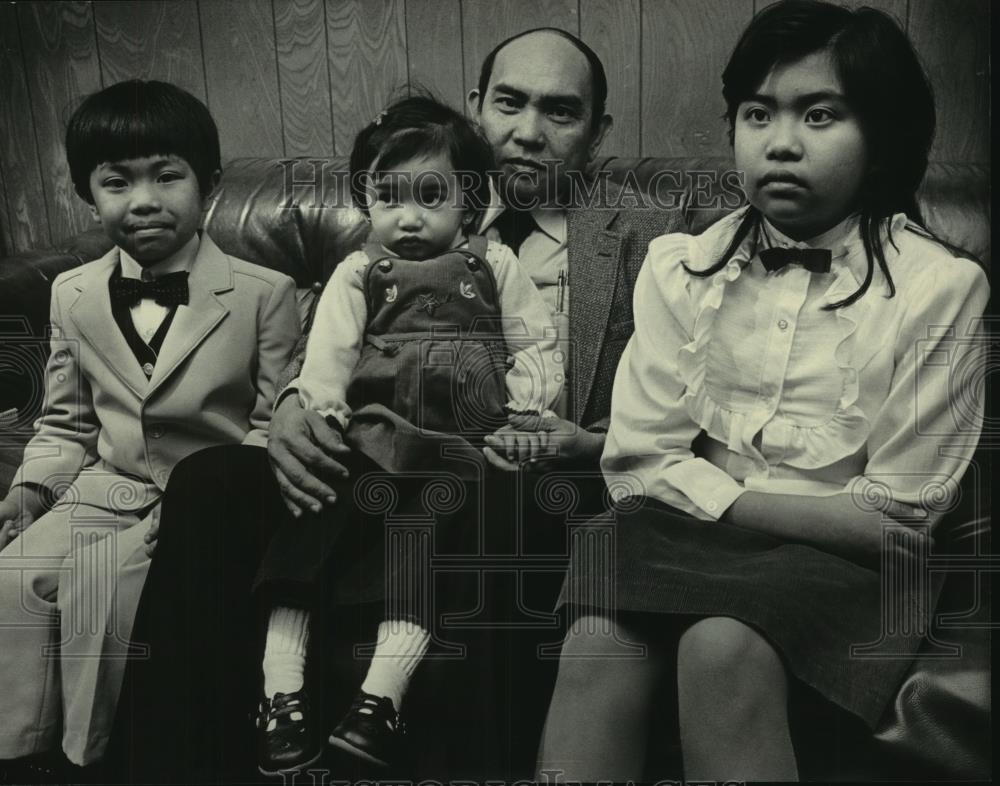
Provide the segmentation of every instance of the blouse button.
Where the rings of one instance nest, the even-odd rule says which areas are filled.
[[[142,370],[147,377],[151,376],[154,370],[154,366],[150,363],[143,363]]]
[[[788,324],[787,320],[783,319],[780,319],[777,324],[780,330],[784,331],[788,328]]]
[[[707,511],[712,512],[717,511],[718,505],[715,501],[711,501],[706,504]]]
[[[322,282],[317,281],[312,284],[311,288],[312,292],[318,295],[322,292],[323,286]]]

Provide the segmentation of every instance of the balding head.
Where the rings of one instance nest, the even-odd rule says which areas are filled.
[[[592,51],[573,36],[554,29],[538,29],[523,33],[500,44],[484,62],[479,86],[468,93],[468,107],[489,140],[502,173],[500,183],[505,201],[511,206],[524,207],[544,201],[565,191],[567,177],[586,170],[611,126],[611,118],[603,112],[606,84],[603,67]]]

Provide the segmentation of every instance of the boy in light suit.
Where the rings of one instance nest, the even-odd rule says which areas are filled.
[[[116,245],[106,256],[60,275],[51,285],[51,353],[46,372],[46,403],[7,498],[0,503],[0,692],[5,701],[0,723],[0,759],[16,758],[54,748],[62,727],[64,750],[71,761],[82,766],[100,757],[112,725],[135,607],[148,567],[160,497],[173,467],[183,457],[215,444],[263,443],[270,417],[276,377],[287,364],[300,330],[291,278],[226,255],[199,229],[204,205],[220,174],[219,133],[206,107],[189,93],[167,83],[134,81],[117,84],[89,97],[71,118],[65,143],[74,187]]]

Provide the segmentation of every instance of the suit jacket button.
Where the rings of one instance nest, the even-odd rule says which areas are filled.
[[[147,362],[142,365],[142,371],[147,377],[151,377],[154,371],[154,367],[152,363]]]
[[[321,293],[323,289],[323,285],[321,281],[317,281],[312,284],[311,289],[313,293],[317,294],[317,295]]]
[[[154,424],[149,428],[148,432],[150,437],[154,439],[160,439],[164,434],[164,429],[162,425],[158,424]]]
[[[379,269],[383,272],[387,273],[391,271],[393,267],[392,261],[387,259],[382,259],[378,264]]]

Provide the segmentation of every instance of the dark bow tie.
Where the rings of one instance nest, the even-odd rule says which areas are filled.
[[[110,290],[112,301],[115,305],[134,306],[144,299],[152,299],[161,306],[171,307],[188,304],[189,295],[187,270],[165,275],[150,281],[122,277],[111,279]]]
[[[781,269],[790,264],[798,264],[813,273],[825,273],[830,271],[832,254],[829,249],[801,248],[775,248],[761,250],[759,254],[762,263],[768,272],[773,272]]]

